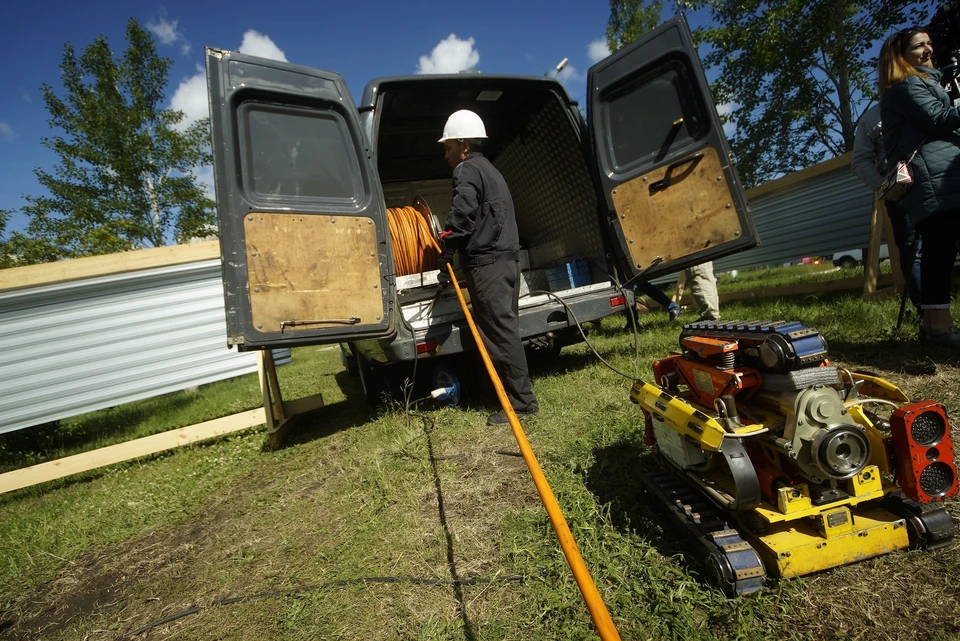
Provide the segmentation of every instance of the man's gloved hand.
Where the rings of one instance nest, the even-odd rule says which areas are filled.
[[[438,267],[439,271],[438,280],[441,284],[446,284],[450,282],[450,278],[447,265],[452,264],[454,253],[451,251],[445,249],[438,258]]]

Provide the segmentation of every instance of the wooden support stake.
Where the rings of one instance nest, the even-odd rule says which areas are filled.
[[[290,422],[296,415],[319,408],[324,406],[322,395],[318,394],[303,398],[285,402],[282,398],[273,355],[270,350],[260,350],[257,357],[259,381],[262,395],[265,420],[268,430],[268,442],[271,449],[276,449],[280,447],[290,428]]]
[[[882,228],[881,215],[885,214],[882,203],[874,196],[871,216],[868,246],[868,254],[864,259],[864,283],[863,292],[865,296],[872,294],[876,291],[879,272],[879,253]]]
[[[884,214],[882,217],[884,222],[884,229],[889,253],[889,257],[895,285],[897,293],[901,293],[906,284],[901,265],[901,258],[900,249],[897,245],[893,231],[893,226],[887,209],[882,200],[881,202]]]

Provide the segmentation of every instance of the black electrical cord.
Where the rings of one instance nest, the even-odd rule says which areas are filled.
[[[639,378],[621,371],[606,361],[599,353],[589,340],[574,312],[564,300],[552,292],[541,290],[533,290],[524,296],[545,295],[554,299],[562,305],[573,320],[584,341],[596,357],[607,367],[614,372],[627,379],[633,381]],[[620,292],[625,294],[621,288]],[[636,339],[636,330],[635,332],[635,341]]]
[[[308,585],[295,588],[220,599],[212,603],[206,608],[233,604],[272,597],[289,596],[334,587],[362,584],[377,583],[405,583],[430,586],[470,585],[506,582],[521,582],[526,578],[521,575],[507,575],[507,576],[487,578],[480,577],[452,580],[433,579],[414,577],[365,577],[353,579],[339,580],[317,585]],[[133,637],[170,622],[198,613],[205,608],[197,606],[163,618],[129,633],[127,637]]]

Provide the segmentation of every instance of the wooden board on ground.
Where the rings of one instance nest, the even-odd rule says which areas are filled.
[[[0,474],[0,493],[7,492],[164,451],[218,436],[254,427],[264,423],[264,408],[259,408],[119,444]]]

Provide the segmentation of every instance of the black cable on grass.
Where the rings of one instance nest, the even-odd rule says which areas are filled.
[[[561,298],[552,292],[541,290],[532,290],[525,296],[544,295],[554,299],[562,305],[573,320],[584,341],[596,357],[608,368],[619,375],[629,380],[634,381],[640,377],[625,373],[613,366],[604,359],[589,341],[585,332],[575,314],[568,304]],[[635,330],[635,344],[637,339],[637,333]],[[625,294],[621,288],[620,292]]]
[[[220,599],[211,603],[207,608],[235,604],[255,600],[275,597],[288,596],[334,587],[362,584],[381,583],[403,583],[436,587],[455,585],[459,586],[494,583],[521,582],[525,577],[521,575],[508,575],[506,576],[488,578],[480,577],[452,580],[432,579],[416,577],[366,577],[354,579],[339,580],[317,585],[308,585],[295,588]],[[200,612],[204,607],[194,607],[163,618],[129,633],[127,637],[133,637],[165,624]]]

